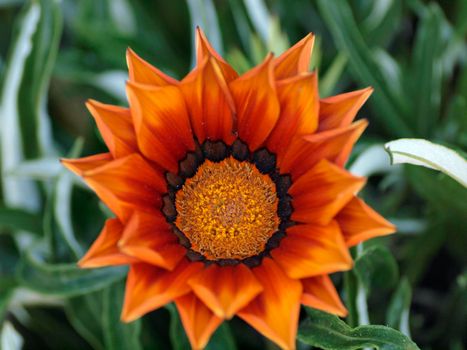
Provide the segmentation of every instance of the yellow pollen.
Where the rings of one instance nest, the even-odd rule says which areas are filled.
[[[177,213],[176,225],[185,235],[190,240],[193,250],[204,255],[208,260],[227,259],[244,259],[258,254],[263,251],[268,240],[278,228],[279,220],[277,213],[278,200],[275,185],[269,176],[261,174],[252,163],[240,162],[231,157],[217,163],[207,160],[199,167],[196,174],[187,180],[182,188],[177,192],[175,201]]]

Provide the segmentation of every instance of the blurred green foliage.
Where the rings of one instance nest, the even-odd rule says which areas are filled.
[[[106,150],[83,104],[88,97],[110,103],[125,104],[124,82],[126,78],[125,51],[129,46],[154,65],[180,79],[193,65],[193,30],[199,24],[220,53],[241,73],[261,61],[268,50],[278,54],[311,31],[318,36],[310,68],[319,69],[321,97],[372,85],[376,91],[359,116],[369,118],[370,127],[357,146],[352,159],[365,163],[379,163],[384,155],[364,151],[398,137],[423,137],[465,153],[467,140],[467,2],[463,0],[426,1],[416,0],[318,0],[314,1],[262,0],[189,0],[185,1],[113,0],[0,0],[0,168],[2,172],[0,207],[0,297],[1,345],[23,343],[26,349],[184,349],[187,345],[175,308],[170,305],[128,325],[119,322],[125,269],[80,270],[74,264],[94,239],[109,213],[86,187],[60,167],[57,157],[93,154]],[[336,278],[350,312],[346,325],[334,317],[312,310],[300,329],[301,349],[311,348],[306,344],[343,349],[378,346],[382,349],[414,348],[413,343],[391,329],[366,327],[350,329],[364,323],[386,324],[402,331],[424,349],[462,349],[466,346],[467,296],[467,190],[445,175],[413,166],[383,167],[367,172],[371,179],[362,196],[399,227],[398,235],[373,240],[355,252],[356,269]],[[218,329],[208,349],[258,349],[274,347],[236,318]],[[362,341],[362,334],[372,339]]]

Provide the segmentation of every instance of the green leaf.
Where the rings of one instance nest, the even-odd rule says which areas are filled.
[[[467,221],[465,215],[467,211],[467,201],[465,200],[467,193],[467,188],[463,186],[447,175],[433,172],[421,167],[408,167],[405,169],[411,184],[420,197],[425,199],[440,213],[444,215],[455,215],[457,220]],[[446,211],[446,207],[451,210]]]
[[[367,292],[369,293],[373,288],[388,288],[394,286],[398,279],[398,265],[391,253],[386,247],[377,245],[378,246],[372,246],[364,250],[355,260],[354,271]]]
[[[324,77],[320,81],[319,88],[320,96],[330,96],[333,92],[347,64],[348,59],[346,55],[342,53],[339,53],[332,62],[330,66],[326,71]]]
[[[416,344],[403,334],[391,328],[383,326],[361,326],[354,328],[350,327],[336,316],[317,310],[307,308],[308,317],[300,326],[298,335],[298,339],[306,344],[327,350],[355,350],[367,347],[372,347],[382,350],[414,350],[419,349]]]
[[[123,278],[126,273],[126,267],[119,267],[92,269],[81,269],[75,263],[67,264],[50,264],[45,262],[38,246],[34,246],[24,253],[20,261],[17,273],[18,280],[20,285],[41,293],[58,296],[75,296],[99,290]]]
[[[35,1],[30,1],[23,9],[19,17],[15,22],[15,32],[2,80],[0,100],[0,123],[3,127],[0,129],[1,171],[6,174],[17,166],[25,157],[23,150],[25,140],[23,139],[19,109],[19,93],[23,76],[26,69],[26,62],[32,50],[32,39],[38,27],[41,10],[40,5]],[[39,205],[39,195],[35,184],[29,180],[12,178],[12,176],[2,175],[3,199],[6,205],[29,210],[36,210]]]
[[[434,2],[424,8],[423,14],[419,24],[413,48],[413,58],[409,73],[406,77],[410,80],[406,83],[412,88],[411,93],[414,110],[410,116],[420,134],[426,136],[430,135],[436,122],[439,117],[439,112],[441,100],[442,66],[441,57],[443,53],[443,45],[445,41],[441,34],[443,19],[443,15],[441,9]]]
[[[448,175],[460,183],[467,188],[467,161],[455,151],[441,145],[437,144],[421,139],[400,139],[387,143],[385,146],[386,151],[390,154],[392,164],[396,164],[407,163],[422,166],[440,171]]]
[[[391,83],[381,70],[372,52],[366,43],[353,16],[348,2],[337,0],[318,0],[317,3],[320,11],[332,34],[339,49],[348,54],[350,69],[361,84],[372,86],[375,90],[374,97],[371,99],[377,110],[376,117],[381,117],[385,127],[394,135],[401,137],[413,135],[413,132],[406,122],[405,117],[407,110],[407,106],[402,95],[397,91],[391,88]]]
[[[170,314],[170,338],[172,346],[174,350],[179,350],[190,349],[190,344],[185,332],[177,310],[175,304],[167,304],[166,307]]]
[[[169,311],[171,316],[170,327],[170,338],[174,350],[181,350],[190,349],[190,344],[185,332],[177,310],[174,304],[165,305]],[[215,350],[219,349],[228,350],[237,350],[236,345],[228,324],[224,322],[214,333],[205,349],[208,350]]]
[[[19,209],[0,207],[0,230],[22,230],[34,233],[40,233],[42,230],[41,223],[41,219],[39,215],[31,213],[27,211]]]
[[[50,118],[47,112],[47,104],[49,84],[59,46],[63,24],[60,1],[56,0],[36,0],[30,2],[39,7],[40,14],[35,33],[32,38],[32,49],[26,60],[18,95],[18,110],[20,118],[25,154],[27,158],[50,155],[55,155],[55,151],[52,143]]]
[[[66,301],[65,310],[67,317],[75,330],[96,350],[104,350],[102,327],[101,321],[102,317],[102,291],[98,291],[80,296],[70,298]]]
[[[219,327],[214,333],[211,338],[205,350],[216,350],[220,349],[227,350],[235,350],[237,349],[233,335],[228,324],[224,322]]]
[[[409,316],[411,299],[412,295],[412,290],[408,281],[407,278],[403,278],[400,282],[398,287],[392,297],[387,311],[386,320],[387,324],[391,327],[397,329],[401,331],[408,336],[410,336],[408,320]]]
[[[352,326],[357,326],[359,323],[359,317],[357,307],[357,305],[358,281],[353,270],[344,273],[344,289],[345,293],[344,296],[345,304],[348,310],[348,315],[346,321]]]
[[[110,286],[103,291],[103,306],[102,321],[105,344],[105,349],[114,350],[123,350],[130,349],[138,350],[142,348],[139,338],[140,338],[141,328],[141,321],[139,320],[127,324],[122,322],[120,318],[124,296],[124,283],[119,283]]]

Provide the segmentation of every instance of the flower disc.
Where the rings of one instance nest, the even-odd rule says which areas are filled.
[[[278,200],[274,183],[269,176],[261,174],[253,164],[246,162],[241,162],[232,158],[227,158],[218,163],[207,161],[200,166],[194,176],[188,179],[182,188],[177,192],[176,199],[177,216],[176,225],[190,241],[193,250],[200,253],[210,260],[225,259],[244,259],[258,254],[263,251],[268,240],[278,228],[279,220],[277,214]]]

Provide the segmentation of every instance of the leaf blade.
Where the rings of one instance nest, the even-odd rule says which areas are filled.
[[[416,344],[403,334],[391,328],[383,326],[360,326],[355,328],[351,328],[336,316],[317,310],[307,308],[307,313],[309,317],[301,324],[298,335],[298,339],[306,344],[318,347],[323,349],[344,350],[355,350],[367,347],[374,347],[381,350],[415,350],[419,349]]]
[[[455,151],[441,145],[422,139],[398,139],[385,144],[385,150],[390,154],[392,164],[401,164],[405,163],[422,166],[443,172],[457,181],[465,187],[467,187],[467,161]]]

